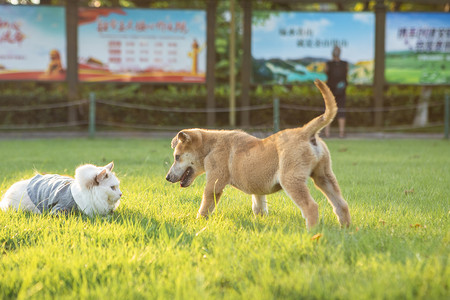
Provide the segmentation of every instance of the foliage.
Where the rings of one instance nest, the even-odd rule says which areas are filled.
[[[215,213],[207,220],[196,220],[196,215],[205,181],[202,175],[190,188],[182,189],[165,181],[164,177],[171,160],[170,139],[157,140],[129,139],[59,140],[3,140],[0,155],[5,158],[0,166],[0,195],[15,181],[34,175],[34,170],[50,173],[73,174],[76,165],[88,162],[103,166],[113,159],[124,195],[118,210],[112,216],[88,218],[77,214],[59,218],[20,212],[0,212],[0,299],[45,299],[49,298],[82,299],[102,298],[121,299],[401,299],[446,299],[450,292],[450,231],[448,209],[449,155],[450,145],[447,141],[393,140],[329,140],[328,144],[333,158],[333,166],[345,198],[349,202],[353,225],[348,229],[340,229],[331,208],[322,194],[309,184],[313,197],[319,204],[320,224],[313,232],[307,231],[299,209],[282,192],[268,196],[270,215],[264,218],[252,216],[250,196],[227,187]]]
[[[42,125],[54,123],[63,123],[68,121],[68,112],[67,108],[44,109],[29,111],[21,111],[14,108],[34,107],[58,103],[67,103],[67,85],[62,83],[46,84],[40,84],[33,82],[18,82],[14,83],[8,82],[0,82],[0,88],[1,92],[0,97],[0,125],[8,126],[27,125]]]
[[[144,107],[148,106],[179,109],[204,109],[206,105],[206,87],[201,85],[189,86],[172,85],[160,86],[133,84],[101,84],[91,85],[82,85],[82,99],[88,99],[91,92],[95,93],[96,99],[120,104],[124,103]],[[280,99],[281,104],[304,106],[306,110],[281,109],[281,119],[283,127],[294,127],[304,124],[321,113],[315,109],[323,107],[323,100],[314,85],[303,85],[301,86],[255,86],[251,92],[251,105],[271,105],[275,97]],[[183,112],[163,112],[134,108],[127,108],[98,104],[96,112],[98,123],[118,123],[128,126],[160,126],[161,128],[206,127],[206,114],[202,112],[197,113]],[[1,107],[39,105],[55,103],[65,103],[67,99],[64,84],[56,84],[49,88],[44,85],[28,83],[34,88],[27,88],[22,91],[14,87],[6,88],[0,98]],[[421,86],[391,86],[386,90],[384,103],[385,107],[407,106],[404,110],[397,110],[385,112],[383,116],[386,127],[412,124],[415,114],[414,104],[418,104]],[[20,112],[14,111],[0,111],[0,125],[9,126],[31,124],[41,125],[67,122],[68,108],[57,108],[59,109]],[[373,107],[373,92],[371,87],[355,86],[349,86],[346,107],[365,109]],[[430,123],[443,122],[443,102],[445,95],[445,88],[437,87],[433,89],[429,114]],[[260,110],[250,112],[250,128],[271,128],[273,124],[273,112],[272,108]],[[347,112],[347,118],[349,127],[373,127],[374,112]],[[228,108],[229,92],[227,86],[221,85],[216,90],[215,102],[217,108]],[[79,121],[88,121],[88,103],[76,107],[77,116]],[[217,118],[216,127],[226,127],[228,123],[228,112],[217,112]],[[314,110],[308,110],[311,106]]]

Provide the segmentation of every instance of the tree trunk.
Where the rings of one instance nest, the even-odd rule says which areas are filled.
[[[422,127],[427,125],[428,123],[428,114],[429,102],[431,97],[432,87],[427,86],[423,86],[421,89],[421,93],[417,107],[413,125],[416,126]]]

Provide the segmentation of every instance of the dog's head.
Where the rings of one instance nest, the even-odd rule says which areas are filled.
[[[166,179],[170,182],[175,183],[179,181],[181,187],[186,187],[190,186],[197,176],[203,173],[204,169],[201,156],[202,151],[201,146],[202,140],[202,136],[200,132],[195,130],[185,130],[179,132],[173,139],[171,145],[174,150],[174,162],[167,174]]]

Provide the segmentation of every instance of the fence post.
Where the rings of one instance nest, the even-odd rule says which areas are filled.
[[[273,115],[274,129],[274,133],[278,132],[280,129],[280,107],[279,98],[274,98],[273,103]]]
[[[96,104],[95,93],[93,92],[92,91],[89,95],[89,137],[92,138],[95,136],[96,126],[95,121],[96,123]]]
[[[446,93],[445,98],[445,117],[444,121],[445,133],[444,135],[445,139],[449,139],[449,135],[450,119],[450,95]]]

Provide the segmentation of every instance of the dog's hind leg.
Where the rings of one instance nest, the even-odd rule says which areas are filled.
[[[308,188],[306,184],[306,180],[294,179],[289,177],[285,179],[281,178],[281,186],[287,194],[300,209],[302,213],[302,215],[306,220],[306,225],[309,230],[317,224],[319,215],[318,212],[318,206],[310,194]]]
[[[252,197],[252,209],[254,214],[257,215],[267,215],[268,213],[266,197],[265,195],[257,195],[253,194]]]
[[[351,222],[351,219],[347,202],[343,198],[336,178],[331,168],[329,161],[323,161],[313,172],[311,176],[317,188],[319,188],[326,197],[333,208],[333,211],[337,217],[339,222],[343,226],[349,226]]]

